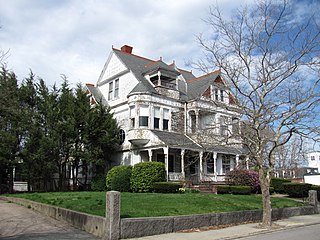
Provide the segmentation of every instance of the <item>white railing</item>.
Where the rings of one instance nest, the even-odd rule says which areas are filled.
[[[184,177],[182,173],[180,173],[170,172],[169,175],[169,181],[183,181],[184,179]]]

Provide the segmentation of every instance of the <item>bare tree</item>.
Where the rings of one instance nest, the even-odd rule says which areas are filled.
[[[0,48],[0,65],[4,65],[9,53],[9,50],[6,51]],[[2,28],[1,24],[0,26],[0,30]]]
[[[319,71],[320,33],[319,28],[313,16],[298,15],[291,3],[286,0],[275,1],[261,0],[252,5],[239,8],[231,18],[225,18],[221,11],[218,7],[212,8],[206,21],[212,30],[210,39],[201,35],[197,38],[206,56],[193,65],[205,71],[215,68],[221,69],[226,81],[228,81],[242,111],[243,127],[242,135],[243,141],[250,154],[250,158],[258,169],[262,192],[263,212],[262,227],[268,227],[272,225],[271,214],[272,210],[269,191],[271,174],[274,168],[276,159],[275,155],[277,150],[288,143],[295,133],[312,138],[315,127],[315,112],[319,99]]]

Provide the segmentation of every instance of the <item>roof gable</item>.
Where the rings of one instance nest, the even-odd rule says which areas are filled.
[[[103,82],[128,70],[128,69],[122,61],[112,52],[111,53],[108,58],[100,75],[98,80],[97,85],[101,84]]]

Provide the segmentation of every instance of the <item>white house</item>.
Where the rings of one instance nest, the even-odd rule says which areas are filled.
[[[310,168],[314,168],[318,169],[318,172],[320,172],[320,151],[313,151],[315,152],[310,152],[307,154],[308,160],[308,167]]]
[[[245,164],[245,153],[238,134],[240,130],[239,126],[240,110],[236,105],[236,100],[221,75],[219,70],[199,77],[194,76],[192,72],[180,69],[174,63],[168,64],[161,60],[152,60],[132,53],[133,48],[125,44],[121,49],[113,48],[95,85],[87,84],[87,89],[91,96],[92,104],[100,101],[110,107],[121,128],[120,133],[122,141],[121,149],[113,158],[114,165],[133,165],[140,162],[149,161],[159,161],[165,163],[168,180],[172,181],[188,179],[195,182],[208,181],[223,181],[225,173],[241,164]],[[228,144],[222,142],[228,138]]]

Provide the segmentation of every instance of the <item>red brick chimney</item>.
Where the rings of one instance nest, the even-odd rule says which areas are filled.
[[[133,47],[132,47],[128,45],[125,45],[121,47],[121,51],[126,53],[131,54],[132,52]]]

